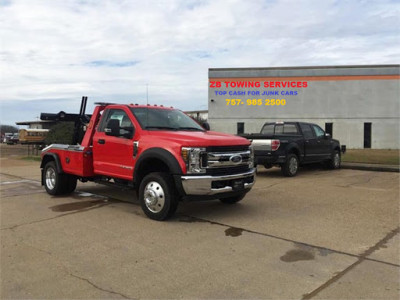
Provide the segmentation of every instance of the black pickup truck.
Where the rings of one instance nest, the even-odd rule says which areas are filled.
[[[242,134],[241,136],[251,140],[253,146],[255,158],[255,163],[270,168],[275,165],[280,166],[284,175],[291,177],[297,174],[299,166],[310,163],[324,162],[328,166],[333,169],[340,169],[341,161],[341,152],[345,153],[346,147],[344,146],[340,147],[339,141],[334,139],[316,124],[300,122],[276,122],[274,123],[265,123],[259,134]]]

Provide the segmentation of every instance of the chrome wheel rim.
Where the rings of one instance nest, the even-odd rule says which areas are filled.
[[[152,181],[146,185],[146,186],[144,190],[144,202],[147,208],[153,213],[158,213],[163,209],[165,202],[165,196],[164,191],[162,187],[158,182]]]
[[[297,172],[298,164],[297,159],[295,157],[291,157],[289,163],[289,170],[291,174],[295,174]]]
[[[336,168],[339,167],[340,161],[340,155],[337,153],[335,153],[334,160],[334,165]]]
[[[55,170],[51,167],[49,167],[46,171],[45,179],[46,185],[50,190],[54,189],[56,184],[56,174]]]

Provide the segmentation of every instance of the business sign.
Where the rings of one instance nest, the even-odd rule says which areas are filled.
[[[308,81],[274,81],[266,80],[262,81],[250,80],[211,80],[210,78],[209,87],[211,90],[211,96],[224,97],[227,105],[230,106],[284,106],[290,104],[289,99],[300,94],[300,90],[308,87]]]

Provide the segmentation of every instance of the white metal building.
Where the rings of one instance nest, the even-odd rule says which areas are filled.
[[[212,129],[233,134],[259,132],[264,122],[285,121],[300,121],[316,123],[339,140],[349,148],[399,149],[400,141],[400,65],[364,65],[360,66],[291,67],[263,68],[209,68],[209,97],[208,101],[209,121]],[[275,105],[271,105],[274,98]]]

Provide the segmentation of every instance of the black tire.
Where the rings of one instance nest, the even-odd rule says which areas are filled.
[[[170,175],[166,173],[154,172],[155,173],[150,173],[144,177],[140,184],[139,191],[139,199],[143,212],[151,219],[161,221],[168,219],[174,214],[177,208],[179,200],[175,185]]]
[[[66,183],[64,191],[64,194],[68,194],[73,192],[76,188],[77,184],[77,178],[75,176],[66,174],[63,174],[64,178],[65,176]]]
[[[44,185],[46,190],[48,194],[53,195],[60,195],[70,193],[74,191],[76,187],[77,181],[76,177],[66,174],[61,174],[57,172],[56,165],[54,161],[50,161],[45,165],[44,170]]]
[[[330,161],[328,163],[328,167],[331,169],[339,169],[341,166],[341,156],[340,151],[336,150],[335,149],[332,153],[332,157]]]
[[[298,156],[292,153],[287,155],[286,162],[282,165],[281,169],[284,176],[288,177],[292,177],[296,176],[297,173],[299,168],[299,161]]]
[[[242,193],[241,193],[235,196],[225,198],[221,198],[220,201],[225,204],[234,204],[240,201],[245,197],[246,193],[246,192]]]

